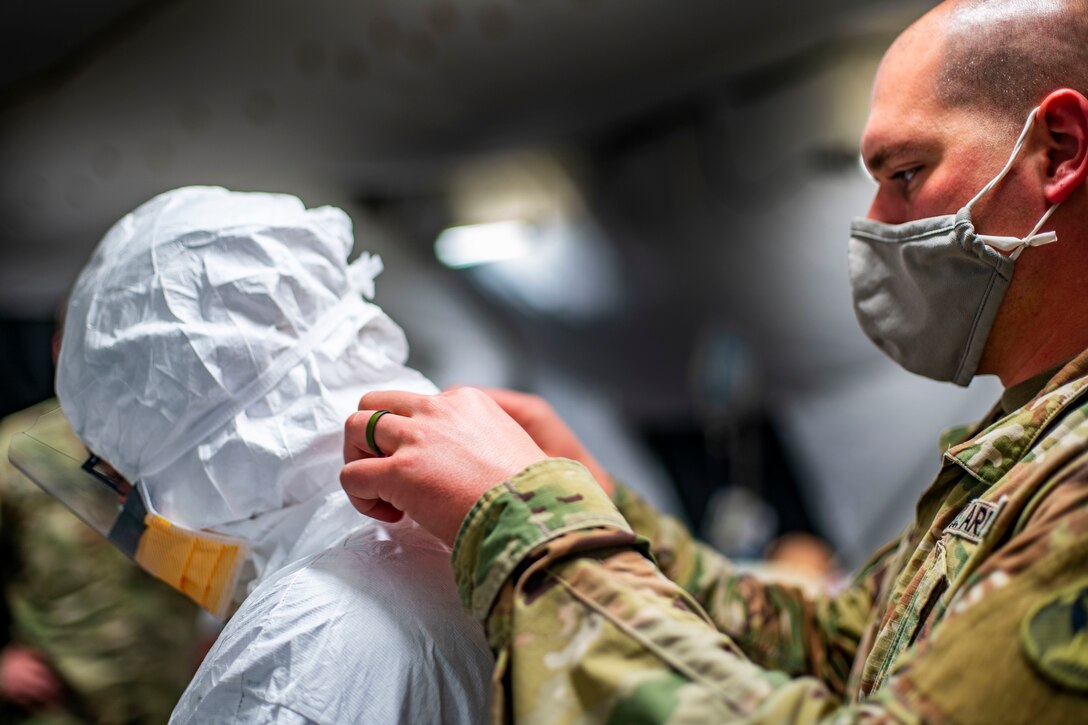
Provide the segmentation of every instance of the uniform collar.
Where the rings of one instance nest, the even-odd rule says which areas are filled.
[[[1010,415],[1030,402],[1039,395],[1051,380],[1071,362],[1066,361],[1006,389],[999,400],[998,406],[1003,415]]]
[[[981,482],[992,486],[1026,455],[1049,424],[1088,389],[1088,351],[1086,351],[1055,371],[1048,371],[1006,391],[995,411],[1006,415],[970,439],[952,447],[945,454],[945,462],[957,464]],[[1014,403],[1018,397],[1023,404],[1010,412],[1002,410],[1007,402]],[[1038,394],[1032,395],[1030,386],[1037,386]],[[1041,380],[1049,372],[1049,380]]]
[[[1085,350],[1061,368],[1047,384],[1042,390],[1042,394],[1048,393],[1075,380],[1088,377],[1088,350]]]

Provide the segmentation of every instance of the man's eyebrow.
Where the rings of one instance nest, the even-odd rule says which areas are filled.
[[[931,145],[916,141],[905,141],[879,147],[878,150],[865,159],[865,164],[870,173],[877,173],[887,164],[889,160],[900,155],[931,149]]]

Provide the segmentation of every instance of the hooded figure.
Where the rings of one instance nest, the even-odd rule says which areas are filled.
[[[124,218],[107,233],[78,279],[70,299],[57,375],[57,391],[64,414],[87,447],[140,489],[149,509],[178,530],[207,529],[245,541],[246,556],[233,591],[240,605],[176,709],[172,722],[473,722],[487,719],[487,684],[493,661],[479,626],[462,614],[448,573],[449,550],[410,521],[387,525],[358,516],[339,486],[344,422],[368,389],[394,389],[433,394],[435,386],[405,364],[408,346],[400,328],[370,302],[381,261],[365,254],[349,266],[346,261],[353,245],[351,222],[343,211],[330,207],[307,209],[296,197],[193,186],[159,195]]]

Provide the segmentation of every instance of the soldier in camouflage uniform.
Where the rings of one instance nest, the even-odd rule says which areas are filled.
[[[28,710],[10,702],[0,702],[0,718],[3,722],[56,723],[165,723],[198,663],[197,607],[185,597],[143,572],[110,543],[19,472],[8,461],[8,445],[13,436],[34,427],[35,437],[81,462],[89,454],[61,417],[49,416],[36,426],[40,416],[57,409],[57,401],[48,401],[0,421],[0,544],[3,550],[3,595],[10,612],[10,640],[2,646],[38,653],[60,684],[58,695],[49,706]]]
[[[498,661],[492,687],[494,720],[541,722],[794,722],[981,723],[1088,722],[1088,326],[1088,301],[1083,281],[1088,264],[1088,167],[1088,4],[1081,0],[969,1],[940,7],[899,38],[884,60],[875,85],[873,109],[863,148],[880,187],[869,216],[889,223],[930,217],[960,208],[1000,167],[1015,120],[1041,99],[1038,122],[1014,173],[977,214],[995,231],[1027,229],[1050,204],[1064,204],[1052,222],[1060,242],[1022,255],[977,369],[1000,375],[1007,392],[985,419],[944,441],[941,471],[919,502],[913,525],[871,559],[842,591],[815,595],[739,573],[726,560],[607,477],[542,403],[513,394],[458,389],[433,398],[386,392],[368,394],[347,424],[343,485],[359,511],[387,520],[404,512],[453,545],[453,568],[465,608],[484,622]],[[950,100],[936,92],[959,82],[965,81],[968,95]],[[1052,78],[1053,58],[1080,59],[1060,66]],[[375,410],[392,410],[373,426]]]

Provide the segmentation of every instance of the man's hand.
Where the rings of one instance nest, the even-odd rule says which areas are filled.
[[[9,643],[0,653],[0,691],[4,699],[32,712],[48,708],[59,702],[63,692],[63,684],[44,658],[34,649]]]
[[[441,539],[452,545],[463,519],[482,493],[548,456],[532,439],[492,398],[475,388],[460,388],[432,396],[401,392],[372,392],[362,397],[359,411],[348,419],[345,431],[345,464],[339,479],[357,511],[383,521],[397,521],[403,512]],[[384,409],[392,412],[381,417],[374,431],[375,443],[386,456],[379,457],[367,447],[366,427],[373,412]]]
[[[497,402],[530,436],[539,447],[550,457],[568,458],[583,463],[608,495],[612,496],[615,485],[610,475],[589,452],[546,400],[540,396],[498,388],[485,388],[484,392]]]

